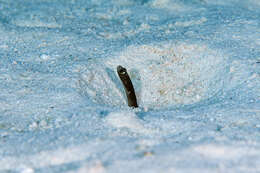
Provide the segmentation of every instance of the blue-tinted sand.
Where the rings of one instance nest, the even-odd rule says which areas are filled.
[[[214,173],[260,173],[260,4],[259,0],[106,0],[0,0],[0,172],[35,173],[67,172],[90,173]],[[139,108],[135,110],[128,108],[123,87],[116,73],[116,68],[119,64],[126,68],[135,87]]]

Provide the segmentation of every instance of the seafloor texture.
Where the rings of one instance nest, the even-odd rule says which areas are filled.
[[[220,173],[260,172],[260,5],[259,0],[96,0],[89,1],[81,0],[0,0],[0,141],[0,172],[12,172],[31,173],[35,172],[124,173],[170,173],[177,172]],[[123,87],[115,71],[118,65],[126,67],[135,87],[139,108],[134,110],[128,108]]]

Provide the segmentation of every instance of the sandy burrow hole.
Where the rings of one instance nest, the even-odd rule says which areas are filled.
[[[181,43],[162,43],[153,45],[130,46],[113,56],[97,60],[91,60],[80,72],[78,85],[82,94],[96,103],[114,106],[118,106],[127,105],[126,98],[122,85],[117,75],[116,68],[119,64],[127,69],[136,91],[138,103],[141,107],[153,108],[157,109],[171,106],[192,104],[212,97],[223,89],[227,79],[224,78],[229,69],[227,61],[220,51],[213,50],[204,45]]]

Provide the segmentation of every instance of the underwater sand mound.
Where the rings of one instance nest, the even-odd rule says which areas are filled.
[[[224,84],[226,80],[223,75],[229,72],[228,64],[226,58],[217,51],[211,49],[204,45],[188,44],[183,43],[179,44],[173,43],[168,43],[164,44],[135,46],[130,46],[116,56],[108,58],[90,61],[88,66],[80,72],[79,88],[82,93],[94,102],[114,106],[118,106],[127,105],[126,98],[122,85],[117,75],[116,68],[119,64],[127,69],[131,79],[135,88],[138,103],[141,107],[154,108],[156,109],[165,107],[192,104],[210,98],[219,92],[224,88]]]

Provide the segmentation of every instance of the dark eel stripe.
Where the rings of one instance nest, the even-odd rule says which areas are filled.
[[[129,76],[126,69],[123,67],[119,65],[117,68],[117,71],[118,75],[122,82],[124,86],[125,91],[128,101],[128,106],[130,107],[134,107],[134,108],[138,107],[137,101],[133,85]]]

